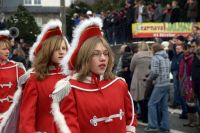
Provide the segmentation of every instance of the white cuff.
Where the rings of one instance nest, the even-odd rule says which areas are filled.
[[[132,126],[126,126],[126,132],[131,132],[135,133],[136,132],[136,128]]]

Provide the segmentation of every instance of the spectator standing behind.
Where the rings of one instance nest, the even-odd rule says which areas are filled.
[[[125,44],[121,46],[119,52],[120,56],[115,70],[116,75],[120,76],[120,74],[123,70],[122,69],[122,60],[123,54],[125,50],[125,48],[128,46]]]
[[[156,0],[154,6],[155,4],[154,18],[153,17],[154,22],[161,22],[162,20],[162,14],[163,16],[162,11],[160,0]]]
[[[79,14],[78,13],[74,13],[73,16],[72,20],[73,22],[73,30],[80,22]]]
[[[196,22],[198,17],[198,2],[195,0],[187,0],[187,3],[185,5],[185,10],[187,10],[187,21],[190,22]]]
[[[163,12],[162,21],[165,22],[170,22],[170,19],[172,12],[171,4],[166,4],[165,8]]]
[[[188,110],[185,99],[181,93],[182,92],[182,88],[180,82],[180,80],[178,84],[179,88],[177,94],[180,94],[177,96],[179,96],[178,100],[179,100],[182,110],[182,112],[180,116],[178,117],[181,119],[187,119],[187,114]],[[174,41],[175,45],[174,46],[182,45],[182,46],[186,45],[186,41],[185,37],[181,36],[177,36],[179,37],[176,37]],[[180,64],[179,65],[180,67]]]
[[[64,66],[67,71],[71,70],[74,74],[70,76],[66,79],[59,81],[57,85],[65,83],[67,85],[62,88],[57,88],[53,93],[52,98],[53,96],[52,112],[56,123],[55,132],[63,132],[68,133],[70,128],[72,133],[104,133],[108,132],[113,133],[122,133],[129,132],[134,133],[136,132],[135,127],[137,123],[136,119],[134,116],[134,110],[131,98],[128,93],[128,87],[124,80],[120,78],[113,75],[112,70],[114,58],[111,49],[106,41],[103,37],[100,28],[103,24],[99,18],[91,18],[84,21],[75,29],[74,34],[75,35],[72,41],[71,47],[72,47],[71,51],[67,54],[63,61]]]
[[[149,49],[148,44],[147,44],[143,42],[138,45],[139,47],[138,52],[133,56],[131,61],[130,68],[131,72],[133,72],[133,74],[131,84],[130,92],[133,98],[133,100],[139,104],[141,109],[141,118],[143,122],[147,123],[147,116],[148,112],[147,103],[148,103],[144,96],[146,88],[146,77],[149,73],[150,71],[149,67],[151,62],[152,54],[152,53]]]
[[[13,56],[12,54],[11,60],[15,60],[14,61],[23,63],[24,66],[26,66],[26,62],[25,55],[24,51],[20,48],[17,48],[13,50]]]
[[[180,61],[182,60],[183,56],[183,45],[179,44],[173,44],[173,55],[171,65],[171,72],[173,76],[174,93],[174,94],[173,98],[174,96],[173,102],[171,107],[174,108],[176,108],[179,104],[180,106],[180,94],[179,79],[178,77],[179,73],[179,69]]]
[[[126,29],[126,35],[127,33],[126,37],[127,37],[126,41],[128,41],[128,42],[132,40],[132,23],[135,22],[135,12],[134,3],[132,2],[126,2],[126,6],[127,10],[126,15],[126,26],[127,24]]]
[[[20,110],[20,114],[19,133],[28,133],[45,132],[52,133],[53,118],[51,113],[51,109],[50,104],[51,106],[52,99],[50,95],[52,92],[57,81],[65,77],[65,75],[61,73],[61,69],[59,64],[61,60],[65,55],[68,49],[68,43],[62,33],[61,28],[62,24],[60,20],[50,20],[43,28],[41,34],[37,37],[37,41],[35,42],[30,50],[29,58],[33,63],[33,69],[29,78],[25,86]]]
[[[25,73],[25,69],[22,63],[11,61],[8,59],[10,51],[10,43],[8,38],[9,36],[9,31],[7,30],[2,30],[4,31],[0,31],[0,133],[6,133],[10,132],[11,133],[15,133],[17,130],[18,115],[15,116],[15,111],[18,112],[19,100],[21,98],[22,90],[22,85],[24,84],[26,80]],[[12,124],[13,127],[9,129],[8,125],[9,125],[10,122],[14,122]],[[14,118],[11,117],[14,115]]]
[[[165,132],[169,132],[170,128],[169,123],[168,101],[169,94],[170,76],[169,78],[170,68],[170,64],[167,53],[166,52],[160,44],[153,44],[152,49],[154,56],[152,57],[151,64],[151,69],[150,74],[148,78],[151,80],[155,80],[154,87],[150,98],[148,104],[148,127],[145,128],[145,131],[148,132],[155,132],[161,130],[159,131]],[[158,119],[158,113],[161,118]]]
[[[171,15],[170,20],[171,23],[178,22],[180,22],[180,8],[178,6],[178,2],[174,0],[172,2],[172,11]]]
[[[188,123],[183,125],[186,126],[194,126],[195,121],[195,117],[196,109],[194,95],[192,85],[192,66],[193,58],[194,54],[190,51],[191,46],[186,44],[185,46],[184,44],[184,56],[180,63],[179,73],[179,77],[181,90],[181,94],[184,98],[185,99],[188,110]]]
[[[198,39],[193,39],[191,42],[190,47],[191,45],[191,52],[195,54],[196,50],[199,45],[198,41],[196,40]]]
[[[147,5],[147,11],[148,15],[147,22],[154,22],[154,18],[155,10],[154,4],[151,3]]]
[[[147,9],[145,5],[144,6],[144,1],[143,0],[140,0],[136,1],[135,15],[136,21],[137,22],[139,23],[148,21],[149,20],[148,17]]]
[[[131,48],[128,46],[126,46],[124,52],[122,56],[122,69],[123,73],[121,77],[123,77],[126,81],[126,83],[128,84],[128,88],[130,91],[130,87],[132,76],[130,69],[130,65],[133,54]]]
[[[89,9],[86,13],[87,18],[93,17],[93,12],[90,10]]]
[[[198,101],[197,100],[198,105],[197,103],[197,108],[199,119],[198,117],[199,121],[199,127],[200,125],[200,81],[199,83],[200,79],[200,75],[199,77],[200,73],[200,48],[199,46],[196,50],[196,51],[192,64],[192,86],[194,90],[195,99],[196,97]]]

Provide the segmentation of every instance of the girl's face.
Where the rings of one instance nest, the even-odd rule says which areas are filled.
[[[9,48],[5,46],[7,45],[1,45],[0,43],[0,60],[2,61],[6,61],[8,59],[9,55]]]
[[[109,57],[109,51],[105,48],[107,47],[104,47],[102,43],[98,43],[95,47],[93,51],[92,52],[92,56],[90,62],[90,68],[91,72],[92,72],[98,75],[103,75],[105,72],[107,68]]]
[[[66,54],[67,50],[67,47],[64,41],[62,41],[60,48],[54,51],[51,59],[51,62],[56,64],[60,63],[60,62]]]

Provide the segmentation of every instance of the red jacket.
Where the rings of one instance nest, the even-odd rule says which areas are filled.
[[[21,76],[25,73],[25,70],[22,64],[14,62],[15,61],[9,61],[4,65],[0,65],[0,101],[1,99],[0,106],[0,114],[1,114],[7,111],[12,103],[12,98],[10,97],[13,97],[17,89],[18,81]]]
[[[95,83],[91,83],[91,77],[88,77],[86,81],[82,82],[78,82],[77,80],[73,79],[69,81],[71,85],[71,90],[68,95],[61,101],[60,105],[60,109],[68,126],[72,133],[125,133],[129,131],[135,132],[135,128],[137,124],[137,121],[135,115],[133,117],[134,112],[133,107],[131,103],[130,95],[128,93],[128,88],[126,83],[120,78],[116,78],[113,80],[106,80],[96,81]],[[62,118],[57,121],[54,130],[55,133],[60,133],[64,129],[62,125],[59,125]],[[54,118],[59,117],[54,115]],[[68,132],[63,131],[66,133]],[[100,120],[100,122],[97,121]]]
[[[65,76],[60,73],[60,69],[55,69],[50,72],[50,73],[44,80],[40,81],[36,79],[35,73],[32,73],[25,86],[23,94],[21,107],[20,112],[20,125],[19,127],[20,133],[29,133],[42,132],[46,132],[51,133],[52,128],[53,118],[51,112],[51,105],[52,99],[50,94],[51,94],[57,81],[65,77]]]

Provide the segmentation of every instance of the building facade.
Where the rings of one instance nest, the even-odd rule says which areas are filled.
[[[44,24],[50,19],[55,18],[60,18],[61,16],[61,6],[60,8],[61,1],[59,0],[0,0],[0,12],[4,14],[7,19],[10,15],[12,15],[16,12],[18,5],[22,5],[25,6],[34,17],[36,21],[36,22],[40,27]],[[73,0],[65,0],[65,7],[69,7],[71,3],[76,2]]]

